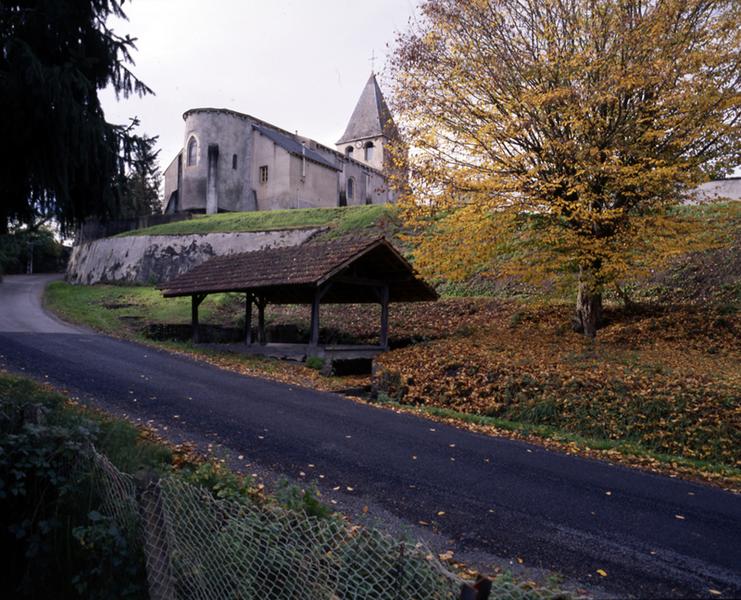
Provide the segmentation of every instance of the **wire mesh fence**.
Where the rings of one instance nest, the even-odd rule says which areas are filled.
[[[150,592],[153,598],[224,599],[264,598],[317,599],[445,599],[458,597],[463,580],[444,566],[426,546],[398,540],[376,529],[351,525],[339,518],[317,518],[270,503],[250,504],[216,498],[207,490],[170,475],[143,482],[117,470],[104,455],[93,452],[93,469],[103,500],[102,512],[113,519],[126,535],[144,546]]]

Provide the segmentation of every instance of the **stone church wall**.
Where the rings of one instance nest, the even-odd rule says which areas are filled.
[[[180,210],[203,210],[206,204],[208,173],[208,147],[212,144],[218,144],[218,157],[216,171],[216,193],[219,209],[230,211],[242,211],[255,209],[252,193],[251,169],[245,167],[252,164],[253,144],[252,128],[247,120],[230,113],[210,110],[186,112],[182,185]],[[193,165],[187,165],[187,150],[189,141],[193,135],[197,141],[198,145],[197,163]]]
[[[300,245],[322,230],[321,228],[308,229],[235,233],[216,233],[196,235],[168,236],[132,236],[105,238],[77,245],[73,249],[66,275],[67,282],[78,284],[113,283],[161,283],[187,271],[212,257],[251,251],[272,247],[280,247]]]

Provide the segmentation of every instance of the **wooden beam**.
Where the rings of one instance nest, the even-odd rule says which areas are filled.
[[[310,345],[312,347],[318,346],[319,338],[319,311],[321,296],[320,297],[321,289],[317,288],[314,295],[311,312],[311,322]]]
[[[258,341],[260,345],[267,345],[265,323],[265,309],[267,302],[263,297],[257,299],[256,303],[258,308]]]
[[[319,340],[319,311],[321,299],[327,294],[332,286],[332,281],[320,286],[316,289],[312,303],[311,320],[310,346],[314,347],[318,346]]]
[[[380,344],[384,349],[388,349],[388,331],[389,309],[389,285],[384,285],[380,290],[381,316]]]
[[[205,298],[207,294],[193,294],[191,297],[191,308],[192,330],[192,339],[193,343],[199,343],[200,337],[198,311],[199,306]]]
[[[252,344],[252,311],[253,297],[251,293],[246,293],[245,298],[245,342],[248,346]]]
[[[337,276],[330,281],[334,282],[352,285],[365,286],[379,287],[386,285],[387,281],[360,277],[350,276]]]

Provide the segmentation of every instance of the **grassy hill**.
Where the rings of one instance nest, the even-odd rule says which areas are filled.
[[[245,232],[292,229],[312,227],[328,227],[334,235],[366,231],[375,227],[383,228],[385,224],[393,220],[393,209],[384,205],[365,205],[346,207],[320,208],[226,213],[210,215],[197,215],[193,219],[164,224],[119,234],[119,237],[146,235],[179,235],[233,232]]]

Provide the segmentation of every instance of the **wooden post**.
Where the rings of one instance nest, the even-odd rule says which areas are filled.
[[[311,324],[310,347],[317,347],[319,342],[319,318],[320,296],[320,289],[316,289],[312,302],[311,317]]]
[[[258,309],[258,341],[260,345],[266,345],[267,343],[265,325],[265,309],[267,302],[264,298],[259,298],[256,302]]]
[[[314,295],[312,303],[311,322],[311,326],[310,347],[316,348],[319,344],[319,317],[320,303],[323,297],[329,292],[332,287],[332,282],[330,281],[317,288]]]
[[[248,346],[252,344],[252,333],[251,329],[252,323],[252,307],[253,299],[252,294],[246,292],[245,303],[245,342]]]
[[[389,285],[384,285],[380,290],[381,316],[380,346],[386,350],[388,347],[388,330],[389,308]]]
[[[192,297],[191,309],[192,323],[192,339],[193,343],[198,343],[200,340],[199,329],[198,308],[200,304],[206,296],[206,294],[193,294]]]

